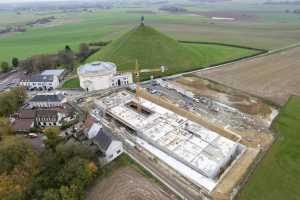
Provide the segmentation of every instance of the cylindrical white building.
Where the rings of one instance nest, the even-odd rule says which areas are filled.
[[[80,83],[80,87],[88,91],[106,89],[112,86],[112,81],[114,76],[117,72],[117,68],[115,64],[113,63],[96,61],[98,62],[89,63],[82,66],[77,69],[77,72],[79,77]]]

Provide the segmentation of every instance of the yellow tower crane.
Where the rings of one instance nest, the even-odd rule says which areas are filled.
[[[138,62],[138,60],[136,60],[136,62],[135,69],[129,72],[133,72],[135,74],[136,90],[137,107],[137,111],[140,112],[142,111],[141,106],[141,90],[140,77],[141,73],[146,73],[159,72],[163,73],[169,69],[165,66],[161,66],[160,68],[148,69],[140,69]]]

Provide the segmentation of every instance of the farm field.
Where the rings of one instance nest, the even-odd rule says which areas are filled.
[[[126,155],[122,155],[121,157],[109,164],[105,173],[105,177],[103,177],[91,187],[87,194],[85,199],[88,200],[137,200],[141,199],[146,200],[177,200],[176,196],[168,190],[155,182],[152,176],[144,171],[140,168]]]
[[[259,165],[239,196],[238,200],[280,200],[284,199],[293,200],[298,200],[300,195],[299,187],[300,181],[300,161],[299,157],[300,151],[299,147],[300,143],[300,100],[300,96],[292,96],[286,105],[281,109],[280,113],[275,120],[272,125],[273,128],[279,135],[277,140],[266,156]]]
[[[141,3],[137,5],[127,6],[119,5],[108,10],[97,9],[92,12],[77,11],[65,13],[60,10],[37,12],[32,12],[26,11],[18,15],[13,12],[0,12],[0,27],[12,25],[19,25],[43,17],[55,16],[55,20],[51,23],[32,27],[28,27],[26,32],[22,33],[11,33],[0,36],[0,61],[10,61],[12,57],[17,57],[21,59],[37,54],[55,53],[59,50],[63,49],[65,45],[70,45],[72,49],[77,50],[80,43],[86,42],[105,41],[117,38],[137,25],[141,15],[145,15],[146,23],[147,24],[172,37],[177,40],[201,41],[218,42],[248,46],[257,48],[270,49],[278,48],[299,42],[300,38],[300,33],[299,16],[291,13],[285,13],[285,10],[298,8],[300,6],[275,6],[255,4],[248,4],[238,3],[233,6],[231,2],[211,4],[185,1],[181,5],[188,11],[181,13],[174,13],[160,10],[161,4],[152,4],[150,5]],[[211,16],[224,17],[236,17],[235,21],[212,20]],[[178,1],[171,1],[166,5],[172,5]],[[234,13],[230,15],[227,13]]]
[[[110,177],[109,177],[104,181],[97,185],[95,189],[91,191],[86,200],[130,200],[134,199],[153,200],[173,200],[166,193],[162,191],[156,186],[138,173],[134,169],[127,167],[118,170]]]
[[[197,75],[206,78],[216,81],[228,86],[242,90],[267,99],[279,105],[284,105],[290,95],[300,95],[300,87],[299,89],[300,81],[300,67],[299,69],[300,62],[299,57],[300,49],[299,47],[266,56],[253,59],[224,66],[220,68],[217,68],[200,72],[197,72]]]

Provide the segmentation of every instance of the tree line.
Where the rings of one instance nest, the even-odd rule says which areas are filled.
[[[4,73],[9,71],[13,68],[17,68],[19,64],[19,59],[15,57],[13,59],[12,57],[11,66],[10,65],[8,62],[1,62],[0,66],[1,70],[1,72],[5,72]]]
[[[6,136],[0,143],[0,194],[0,200],[80,200],[84,199],[84,192],[87,186],[101,173],[101,169],[98,165],[96,155],[85,146],[78,143],[65,143],[66,141],[60,137],[58,128],[47,128],[44,133],[48,139],[44,140],[45,148],[43,152],[39,154],[34,148],[21,137],[13,136]]]
[[[16,87],[7,92],[0,93],[0,116],[8,117],[9,115],[14,113],[19,110],[19,109],[24,103],[26,99],[27,95],[26,91],[24,87]]]
[[[23,60],[20,60],[16,57],[12,58],[11,63],[5,62],[1,62],[0,65],[1,72],[7,72],[13,69],[18,67],[30,73],[36,73],[46,69],[50,69],[56,68],[60,66],[70,71],[74,70],[77,63],[82,63],[90,56],[101,49],[104,45],[105,46],[112,41],[105,42],[92,42],[88,44],[87,43],[83,43],[79,45],[79,52],[74,52],[69,45],[66,45],[64,49],[59,51],[54,54],[43,54],[35,55]]]

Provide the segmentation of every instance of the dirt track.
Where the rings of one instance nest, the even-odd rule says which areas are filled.
[[[114,172],[111,176],[103,180],[93,187],[87,196],[86,200],[171,200],[176,198],[170,198],[170,194],[168,194],[164,191],[156,184],[148,180],[132,168],[128,167],[124,167]]]
[[[268,56],[224,66],[224,67],[201,71],[196,73],[196,75],[213,80],[226,85],[266,98],[277,104],[282,105],[286,102],[290,95],[300,95],[300,47]]]

